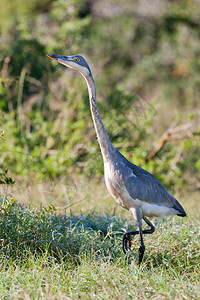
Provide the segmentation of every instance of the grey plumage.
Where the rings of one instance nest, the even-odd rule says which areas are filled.
[[[140,236],[141,245],[139,249],[139,265],[142,261],[145,248],[143,238],[143,234],[150,234],[154,232],[155,228],[151,222],[145,217],[150,217],[170,215],[187,216],[183,208],[180,204],[166,189],[153,175],[128,161],[119,151],[115,149],[110,140],[104,127],[97,108],[96,97],[96,90],[94,81],[89,67],[84,58],[78,55],[68,56],[49,54],[47,56],[70,68],[74,69],[80,72],[85,79],[88,87],[90,102],[90,107],[94,125],[102,154],[104,163],[105,182],[108,190],[114,199],[124,208],[131,212],[139,228],[139,231],[133,231],[125,233],[122,240],[122,246],[124,253],[131,247],[131,235],[139,234]],[[142,230],[142,219],[146,222],[149,227],[149,229]]]
[[[183,208],[179,203],[155,177],[147,171],[133,164],[126,159],[121,153],[116,150],[115,157],[113,160],[113,165],[116,171],[118,171],[121,175],[121,181],[132,198],[152,204],[158,205],[160,206],[164,205],[177,211],[177,215],[182,216],[187,216]]]

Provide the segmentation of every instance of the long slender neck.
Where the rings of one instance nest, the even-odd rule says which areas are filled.
[[[98,140],[103,157],[104,161],[108,160],[111,154],[114,150],[115,149],[110,140],[108,136],[100,116],[98,110],[96,100],[96,89],[93,77],[92,77],[91,73],[87,76],[82,75],[85,78],[88,88],[90,103],[90,107],[93,121]]]

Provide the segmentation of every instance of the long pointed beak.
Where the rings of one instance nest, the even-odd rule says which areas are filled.
[[[59,62],[60,63],[65,66],[79,71],[81,72],[80,68],[75,63],[71,58],[70,56],[59,55],[51,54],[46,54],[48,57]]]
[[[58,60],[59,56],[58,58],[59,55],[50,54],[46,54],[47,56],[48,57],[54,60],[58,61]]]
[[[48,57],[57,61],[66,61],[70,58],[68,56],[60,55],[50,54],[46,54]]]

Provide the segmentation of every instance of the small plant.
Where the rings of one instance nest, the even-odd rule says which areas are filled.
[[[8,170],[1,167],[0,168],[0,184],[7,185],[13,185],[15,182],[12,178],[8,176]]]

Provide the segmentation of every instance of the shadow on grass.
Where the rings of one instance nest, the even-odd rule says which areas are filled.
[[[121,241],[123,232],[133,230],[134,222],[123,219],[116,216],[100,216],[93,212],[77,215],[72,215],[59,214],[53,206],[42,208],[38,211],[20,205],[13,201],[8,201],[0,206],[0,255],[2,259],[7,260],[17,261],[23,264],[32,256],[42,256],[51,257],[58,262],[63,262],[75,265],[81,263],[82,259],[87,257],[92,261],[107,261],[114,262],[119,260],[128,265],[132,263],[138,264],[138,259],[139,237],[135,237],[132,241],[132,250],[124,257],[121,247]],[[189,266],[195,268],[196,264],[199,258],[198,227],[196,230],[197,235],[194,234],[194,230],[190,235],[191,229],[186,224],[173,219],[167,223],[168,227],[161,221],[157,221],[157,229],[154,236],[145,236],[145,240],[146,250],[142,267],[148,269],[163,266],[173,268],[173,267],[188,268]]]
[[[87,214],[73,215],[66,215],[57,213],[54,207],[42,208],[38,211],[20,205],[13,201],[9,201],[0,206],[0,244],[1,242],[0,255],[6,259],[19,259],[23,261],[27,259],[31,254],[38,255],[45,254],[55,257],[58,261],[63,260],[75,263],[79,263],[82,256],[89,255],[98,257],[109,258],[113,259],[121,256],[121,236],[126,230],[130,230],[130,226],[127,221],[115,216],[99,216],[93,212]]]

